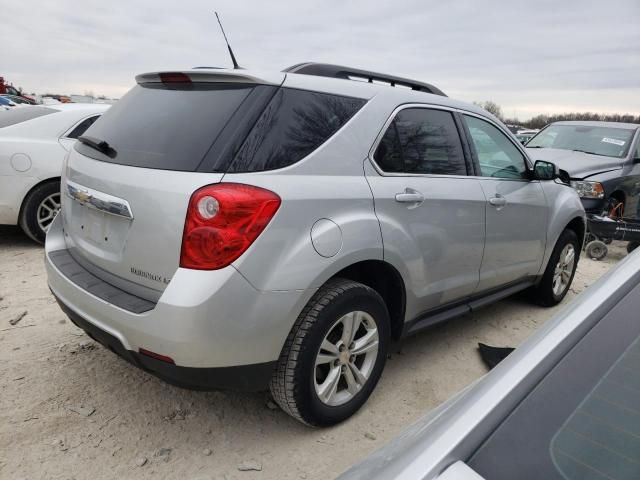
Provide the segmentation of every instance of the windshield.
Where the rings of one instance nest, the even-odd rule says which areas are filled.
[[[580,125],[551,125],[543,130],[535,137],[528,142],[527,147],[548,148],[553,148],[567,150],[575,150],[598,155],[621,158],[626,156],[635,130],[610,127],[600,127]]]

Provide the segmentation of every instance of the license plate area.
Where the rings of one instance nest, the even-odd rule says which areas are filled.
[[[131,225],[131,220],[104,212],[84,205],[74,200],[70,200],[71,213],[68,223],[75,243],[84,248],[87,252],[99,256],[106,254],[108,256],[121,254],[126,243],[126,238]]]

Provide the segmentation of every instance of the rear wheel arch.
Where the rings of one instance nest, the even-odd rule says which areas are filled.
[[[394,339],[399,339],[402,333],[406,308],[406,289],[404,281],[400,273],[394,266],[387,262],[380,260],[365,260],[353,264],[339,271],[329,279],[338,278],[347,279],[361,283],[375,290],[383,299],[387,307],[391,324],[391,337]]]
[[[61,177],[53,177],[42,180],[35,184],[26,192],[22,198],[20,206],[19,214],[18,218],[21,218],[22,216],[26,201],[33,192],[38,188],[45,184],[50,183],[61,183]]]

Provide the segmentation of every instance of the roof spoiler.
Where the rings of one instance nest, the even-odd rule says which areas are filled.
[[[401,86],[415,90],[447,97],[441,90],[430,84],[400,77],[343,66],[309,62],[294,65],[283,70],[283,72],[327,77],[360,81],[365,81],[369,83],[385,83],[391,86]]]
[[[260,75],[253,74],[245,70],[231,70],[219,69],[215,67],[197,67],[197,69],[178,71],[154,72],[146,73],[135,76],[137,84],[156,83],[250,83],[266,85],[279,85],[283,82],[285,75],[278,73],[258,74]]]

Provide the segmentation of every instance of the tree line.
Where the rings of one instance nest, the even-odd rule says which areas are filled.
[[[474,102],[473,103],[488,111],[500,119],[506,124],[513,125],[517,125],[533,129],[539,129],[550,123],[561,121],[577,120],[580,121],[600,121],[630,123],[636,123],[640,124],[640,115],[624,114],[607,114],[592,112],[571,112],[547,115],[548,114],[542,114],[525,121],[520,120],[517,118],[508,118],[503,115],[501,107],[493,101]]]

